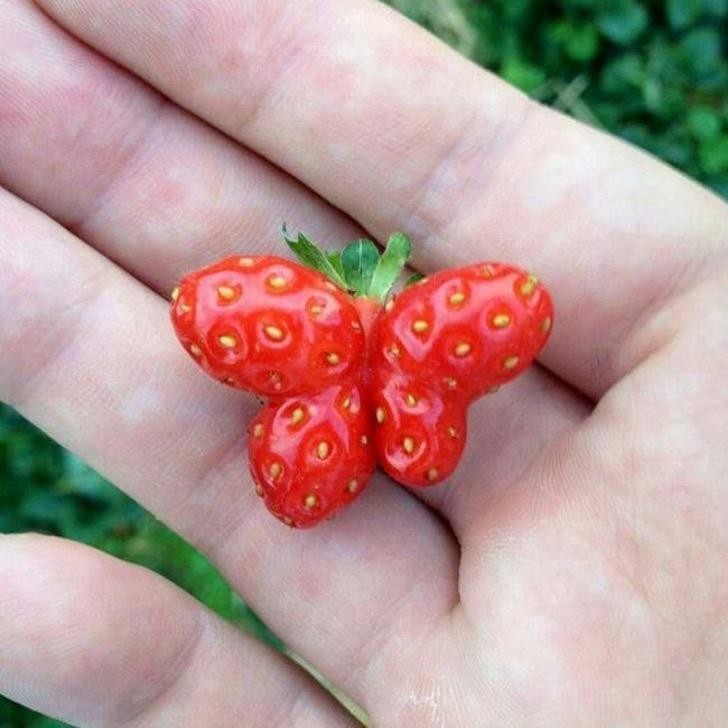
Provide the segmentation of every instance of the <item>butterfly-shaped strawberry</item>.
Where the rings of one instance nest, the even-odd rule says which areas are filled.
[[[528,367],[548,339],[553,316],[550,298],[538,281],[517,268],[491,262],[438,273],[408,287],[396,297],[387,299],[410,253],[410,241],[400,233],[392,235],[382,256],[370,240],[355,241],[339,253],[324,253],[304,235],[285,239],[304,265],[274,256],[232,256],[186,276],[172,294],[172,320],[179,339],[192,358],[214,379],[269,399],[248,430],[249,466],[258,491],[271,512],[289,526],[310,527],[349,503],[365,488],[378,463],[393,478],[404,485],[433,485],[453,473],[465,446],[467,408],[474,399],[510,380]]]

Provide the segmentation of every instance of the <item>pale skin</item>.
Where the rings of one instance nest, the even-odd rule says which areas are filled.
[[[208,554],[237,590],[288,644],[367,710],[375,726],[719,726],[728,721],[728,420],[726,287],[728,283],[728,207],[709,192],[633,148],[534,104],[390,11],[369,0],[137,0],[46,0],[0,4],[0,395]],[[551,340],[538,365],[515,383],[482,400],[470,413],[470,445],[455,478],[430,490],[408,491],[379,476],[353,508],[311,532],[290,531],[266,514],[248,478],[241,437],[258,403],[206,379],[181,351],[169,327],[166,296],[182,273],[230,253],[280,253],[278,230],[282,218],[329,244],[404,230],[415,240],[414,267],[423,271],[483,260],[512,261],[538,274],[553,293],[557,313]],[[161,578],[71,542],[34,536],[2,536],[0,545],[0,693],[80,726],[345,726],[356,722],[299,668],[229,626]]]

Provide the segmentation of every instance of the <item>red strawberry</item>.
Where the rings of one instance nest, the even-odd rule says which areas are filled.
[[[343,385],[331,387],[316,395],[269,403],[252,423],[249,433],[249,464],[258,490],[271,512],[290,526],[301,527],[311,526],[353,500],[366,485],[375,469],[370,407],[363,398],[360,386]]]
[[[409,485],[429,485],[439,482],[453,472],[460,457],[466,436],[466,411],[471,402],[493,388],[511,380],[529,366],[547,340],[553,317],[551,298],[535,278],[514,267],[493,263],[440,272],[405,290],[391,303],[376,325],[370,351],[373,376],[372,389],[378,425],[376,437],[378,462],[396,481]]]
[[[320,273],[279,257],[230,257],[186,276],[173,296],[172,319],[179,339],[195,361],[211,376],[239,388],[265,396],[277,397],[317,392],[338,382],[358,377],[361,373],[365,350],[364,334],[356,311],[349,296]]]
[[[383,469],[401,484],[432,485],[453,473],[465,445],[467,408],[474,399],[519,375],[533,360],[548,339],[553,313],[550,298],[534,277],[502,264],[482,264],[439,273],[407,289],[380,311],[409,254],[410,243],[404,235],[394,234],[382,256],[371,241],[357,240],[339,253],[324,253],[303,235],[286,241],[308,268],[278,257],[231,257],[187,276],[173,294],[172,320],[183,346],[206,372],[217,379],[271,399],[249,428],[249,469],[270,512],[292,527],[310,527],[350,502],[364,489],[375,468],[375,453]]]
[[[249,465],[257,490],[272,513],[291,527],[308,527],[335,513],[364,490],[375,468],[372,409],[367,400],[365,330],[372,324],[409,251],[409,241],[397,235],[388,255],[381,258],[372,242],[359,240],[340,254],[324,254],[303,236],[287,241],[302,259],[329,274],[330,280],[317,271],[278,257],[231,257],[186,276],[173,294],[172,320],[179,339],[192,358],[211,376],[230,385],[271,398],[249,429]],[[350,290],[367,294],[355,301],[346,292]]]

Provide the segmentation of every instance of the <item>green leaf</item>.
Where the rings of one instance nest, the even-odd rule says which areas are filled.
[[[401,274],[411,252],[411,242],[405,234],[398,232],[392,234],[374,272],[370,287],[370,295],[382,301],[386,299],[391,289]]]
[[[356,294],[364,296],[369,295],[369,290],[374,271],[379,262],[380,256],[378,248],[370,239],[359,239],[346,246],[341,254],[341,261],[347,286],[351,290]]]
[[[289,247],[303,264],[326,275],[331,281],[344,290],[347,290],[347,283],[324,251],[303,233],[299,232],[296,238],[291,237],[285,224],[282,227],[282,233],[285,241]]]
[[[728,15],[728,0],[703,0],[704,5],[707,13],[717,17],[723,17]]]
[[[406,282],[405,287],[409,287],[416,284],[420,281],[425,279],[426,277],[422,272],[416,272],[409,276]]]
[[[326,253],[327,259],[332,266],[340,276],[342,280],[345,280],[345,276],[343,268],[341,261],[341,251],[330,251]]]
[[[707,28],[700,28],[690,32],[682,38],[679,45],[685,62],[691,72],[698,76],[704,76],[716,71],[722,62],[722,39],[717,29]]]
[[[504,79],[528,93],[533,92],[546,81],[547,77],[543,70],[524,61],[515,57],[511,57],[504,60],[500,72]]]
[[[581,62],[592,60],[596,56],[599,46],[599,36],[595,27],[593,24],[582,23],[569,26],[569,31],[565,43],[565,48],[566,52],[573,60]]]
[[[672,28],[676,30],[683,30],[694,24],[703,12],[704,6],[703,0],[667,0],[667,14],[669,22]]]
[[[702,106],[696,106],[689,110],[686,119],[687,127],[695,138],[700,139],[707,139],[715,137],[720,134],[722,126],[722,122],[720,114],[715,110],[710,107]]]
[[[610,40],[621,45],[625,45],[634,41],[647,28],[648,16],[646,8],[640,3],[635,0],[605,0],[603,9],[596,18],[597,25],[601,33]]]
[[[724,135],[704,140],[701,144],[699,150],[699,156],[702,167],[709,174],[718,174],[728,172],[728,135]]]
[[[617,58],[606,64],[602,73],[600,83],[602,90],[609,94],[623,94],[628,93],[635,89],[642,89],[646,77],[643,59],[637,53],[628,53]]]

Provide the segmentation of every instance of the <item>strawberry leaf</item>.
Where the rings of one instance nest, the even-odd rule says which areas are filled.
[[[403,270],[411,251],[411,244],[409,239],[405,234],[398,232],[391,235],[384,252],[381,256],[372,277],[368,292],[370,296],[384,301]]]
[[[422,280],[426,277],[423,273],[415,272],[408,278],[404,287],[408,287],[417,283]]]
[[[324,251],[303,233],[299,232],[296,238],[289,235],[285,222],[282,227],[282,231],[285,242],[303,264],[326,275],[331,281],[344,290],[348,290],[347,284],[337,268],[341,268],[337,263],[333,263]]]
[[[345,282],[346,278],[344,271],[341,261],[341,251],[326,251],[326,256],[332,266],[337,272],[340,276]]]
[[[340,288],[357,296],[372,297],[384,302],[403,270],[411,250],[411,244],[408,237],[402,233],[395,233],[389,237],[386,248],[381,255],[374,242],[368,239],[359,239],[351,243],[341,251],[325,251],[304,234],[300,232],[295,236],[290,234],[284,222],[282,229],[284,240],[299,260],[305,265],[324,274]]]
[[[347,286],[357,295],[367,296],[375,269],[379,262],[380,256],[377,246],[369,239],[359,239],[346,246],[341,254],[341,261]]]

